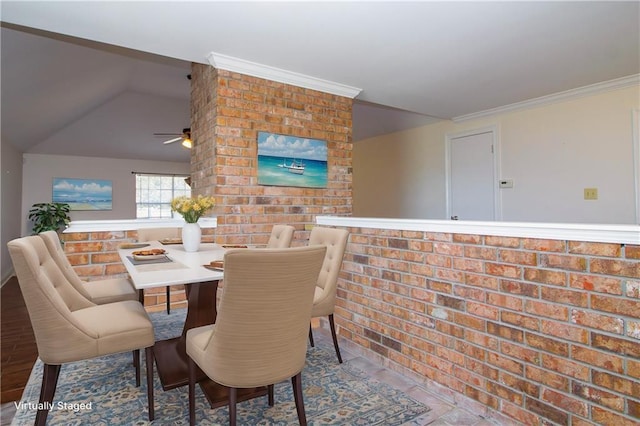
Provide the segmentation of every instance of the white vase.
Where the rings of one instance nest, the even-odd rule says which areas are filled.
[[[198,251],[201,241],[201,229],[198,223],[185,223],[182,229],[182,240],[183,246],[186,252],[194,252]]]

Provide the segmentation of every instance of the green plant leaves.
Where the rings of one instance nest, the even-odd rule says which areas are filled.
[[[30,209],[28,218],[34,222],[33,227],[33,234],[37,234],[45,231],[52,230],[56,231],[67,226],[70,222],[70,218],[69,214],[70,208],[69,204],[65,203],[37,203],[32,205],[32,208]]]

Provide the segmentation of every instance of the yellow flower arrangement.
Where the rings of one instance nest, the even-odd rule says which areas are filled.
[[[177,212],[183,216],[184,220],[188,223],[197,223],[198,219],[212,209],[215,205],[215,201],[213,197],[198,195],[197,197],[193,198],[182,196],[171,199],[171,210]]]

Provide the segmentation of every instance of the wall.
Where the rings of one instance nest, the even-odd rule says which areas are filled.
[[[315,214],[351,215],[351,149],[352,99],[196,64],[192,68],[192,136],[194,140],[191,162],[194,192],[215,196],[219,206],[216,236],[223,242],[262,244],[267,241],[272,225],[276,223],[287,223],[298,228],[293,240],[306,241],[305,225],[313,223]],[[263,186],[257,184],[257,137],[259,131],[326,140],[328,169],[327,188],[306,188]]]
[[[637,425],[640,421],[640,245],[548,239],[367,228],[349,226],[350,238],[339,283],[336,317],[340,335],[351,342],[350,346],[365,352],[392,368],[424,382],[442,395],[489,417],[495,417],[496,412],[528,425]]]
[[[0,261],[1,279],[2,285],[11,276],[13,269],[10,259],[7,247],[7,243],[12,239],[20,237],[21,217],[21,204],[16,201],[21,199],[22,183],[22,153],[7,141],[0,142],[0,155],[2,175],[0,179],[1,185],[0,218],[1,216]]]
[[[164,162],[87,157],[65,156],[38,154],[24,154],[22,197],[22,235],[30,235],[31,229],[27,218],[29,210],[34,203],[51,201],[52,193],[52,181],[54,177],[58,177],[111,180],[113,185],[113,209],[109,211],[72,211],[70,215],[72,220],[86,220],[131,219],[136,217],[135,176],[131,171],[142,172],[176,174],[190,174],[189,163]]]
[[[353,208],[355,216],[434,219],[446,219],[445,136],[496,125],[501,150],[500,157],[501,178],[514,179],[514,189],[499,189],[502,200],[502,216],[504,221],[535,221],[569,223],[636,223],[634,179],[632,110],[640,108],[640,85],[538,107],[459,123],[445,121],[415,129],[360,141],[354,144]],[[600,198],[596,201],[583,201],[584,187],[598,187]]]

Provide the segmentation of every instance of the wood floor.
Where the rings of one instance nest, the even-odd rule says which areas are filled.
[[[37,349],[33,331],[25,304],[15,275],[0,289],[0,352],[1,356],[0,369],[0,395],[2,404],[20,399],[34,364],[37,358]]]

